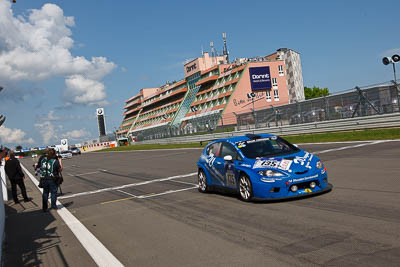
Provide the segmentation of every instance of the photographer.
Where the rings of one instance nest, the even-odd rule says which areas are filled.
[[[62,169],[60,163],[57,158],[56,153],[54,149],[49,149],[47,155],[41,159],[38,163],[40,167],[41,171],[41,179],[43,179],[43,204],[42,208],[45,213],[48,208],[48,201],[49,193],[51,193],[51,209],[57,209],[56,200],[57,202],[57,195],[58,185],[56,180],[60,175]]]

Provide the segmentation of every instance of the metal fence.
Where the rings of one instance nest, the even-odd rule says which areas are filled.
[[[167,138],[181,136],[188,136],[200,134],[208,134],[236,130],[236,131],[263,128],[270,128],[294,125],[315,122],[319,122],[394,113],[400,111],[399,104],[399,91],[393,83],[384,85],[356,88],[350,91],[328,96],[280,106],[259,110],[254,110],[248,109],[248,112],[227,114],[222,115],[222,111],[213,113],[206,116],[198,116],[194,115],[192,119],[183,122],[177,126],[166,125],[148,129],[138,132],[136,136],[136,141],[142,141]]]
[[[400,127],[400,112],[394,113],[359,117],[344,119],[332,120],[299,124],[278,126],[279,127],[261,128],[256,128],[229,132],[213,133],[201,135],[192,135],[158,139],[149,140],[137,142],[141,144],[159,144],[182,143],[200,142],[208,141],[235,136],[240,136],[251,133],[252,134],[267,133],[285,136],[318,133],[324,133],[336,131],[345,131],[367,129],[385,128],[392,127]]]
[[[287,125],[292,125],[313,122],[317,122],[368,116],[380,114],[387,114],[395,112],[399,112],[399,94],[395,85],[385,85],[366,88],[361,88],[357,87],[352,91],[334,95],[309,100],[291,104],[243,113],[237,115],[237,130],[241,130],[253,128],[273,127]]]

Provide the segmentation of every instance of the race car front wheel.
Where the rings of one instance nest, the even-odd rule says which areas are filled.
[[[250,201],[253,195],[251,182],[249,178],[245,175],[244,174],[240,176],[239,181],[239,186],[240,196],[242,200],[246,201]]]
[[[203,170],[199,170],[198,175],[198,190],[203,193],[208,192],[208,188],[207,179],[205,174]]]

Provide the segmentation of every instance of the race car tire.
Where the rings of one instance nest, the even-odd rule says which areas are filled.
[[[250,180],[248,176],[244,174],[242,174],[239,178],[239,190],[240,196],[242,200],[247,202],[251,200],[253,198],[253,194],[252,185]]]
[[[198,188],[199,192],[205,193],[209,191],[208,182],[207,184],[207,179],[206,175],[204,171],[200,169],[198,172]]]

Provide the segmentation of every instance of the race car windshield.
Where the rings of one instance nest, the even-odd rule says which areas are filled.
[[[245,157],[250,158],[266,157],[270,157],[294,153],[299,151],[299,149],[285,140],[278,137],[273,138],[269,138],[259,139],[242,142],[237,143],[238,148],[241,150]]]

